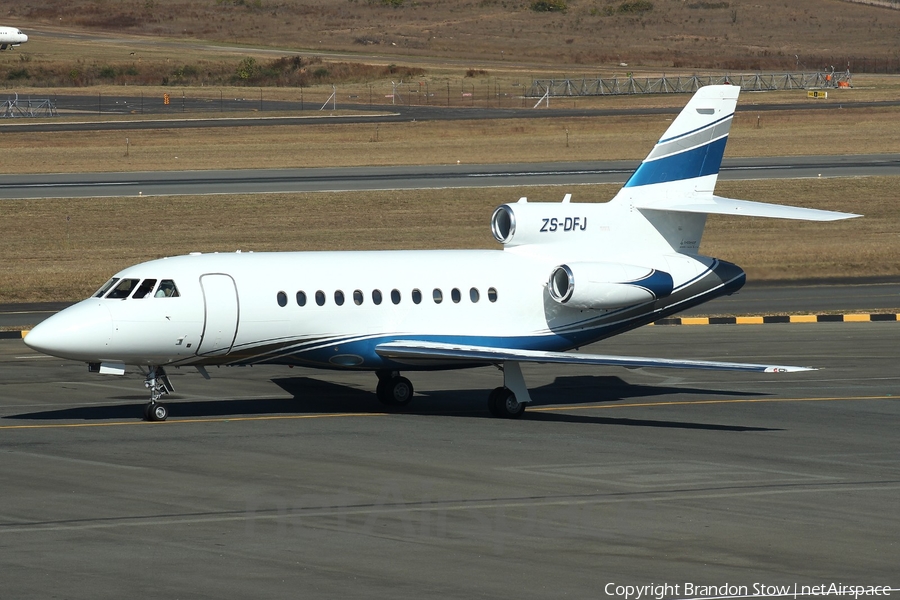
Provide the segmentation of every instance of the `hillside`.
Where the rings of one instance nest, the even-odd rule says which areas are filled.
[[[26,3],[9,3],[0,20],[24,29],[51,26],[74,31],[122,33],[180,39],[197,39],[294,50],[342,50],[411,58],[429,56],[477,63],[499,61],[585,68],[626,65],[633,67],[756,70],[851,68],[852,72],[900,72],[900,10],[840,0],[762,0],[748,1],[658,0],[556,0],[568,7],[564,12],[534,11],[530,0],[31,0]]]

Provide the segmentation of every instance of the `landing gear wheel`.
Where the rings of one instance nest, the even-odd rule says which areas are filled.
[[[501,417],[499,405],[500,399],[506,390],[504,387],[498,387],[491,391],[488,398],[488,409],[491,415],[495,417]]]
[[[408,404],[412,399],[414,391],[412,383],[404,377],[399,376],[395,376],[388,379],[380,379],[376,389],[376,394],[380,402],[386,405],[397,405],[404,406]]]
[[[376,389],[376,394],[377,398],[381,403],[385,405],[389,405],[392,403],[389,389],[390,381],[383,379],[379,379]]]
[[[168,410],[165,405],[157,403],[148,403],[145,408],[145,419],[152,422],[158,422],[165,421],[168,416]]]
[[[162,366],[150,366],[147,372],[144,384],[146,388],[150,390],[150,400],[144,409],[144,419],[151,422],[160,421],[165,421],[168,416],[168,409],[163,405],[158,402],[162,397],[173,392],[174,389]]]
[[[492,415],[499,417],[512,419],[521,417],[525,410],[526,404],[518,401],[514,393],[507,388],[503,387],[492,391],[489,397],[488,407]]]

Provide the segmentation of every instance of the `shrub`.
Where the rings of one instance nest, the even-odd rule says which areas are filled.
[[[236,69],[236,75],[238,79],[243,80],[251,79],[258,72],[258,67],[254,58],[250,57],[243,58]]]
[[[648,0],[633,0],[624,2],[619,7],[619,12],[629,14],[641,13],[651,11],[653,8],[653,3]]]
[[[565,0],[534,0],[530,6],[531,10],[538,12],[566,12],[568,8]]]
[[[14,80],[26,79],[30,79],[30,74],[27,69],[23,68],[12,70],[7,74],[6,79],[11,81]]]

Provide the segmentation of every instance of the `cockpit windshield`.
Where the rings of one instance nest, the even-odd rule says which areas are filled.
[[[124,299],[128,297],[137,285],[140,280],[138,279],[122,279],[109,293],[106,297],[108,299]]]
[[[104,297],[108,299],[125,299],[129,298],[138,299],[155,297],[156,298],[179,297],[180,293],[174,281],[169,279],[159,280],[154,278],[150,279],[120,278],[114,277],[104,284],[92,297],[99,298]]]
[[[153,289],[156,285],[157,279],[145,279],[138,287],[133,296],[134,299],[138,299],[146,297]]]
[[[120,278],[113,277],[104,284],[92,297],[99,298],[104,296],[109,290]]]

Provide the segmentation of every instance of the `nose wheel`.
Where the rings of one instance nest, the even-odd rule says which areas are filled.
[[[149,402],[145,407],[144,412],[144,420],[154,422],[165,421],[168,416],[168,410],[166,406],[160,403]]]
[[[167,407],[159,402],[162,397],[174,391],[174,389],[162,367],[151,367],[145,379],[144,386],[150,390],[150,400],[144,409],[144,420],[154,422],[158,422],[165,421],[168,416],[168,411]]]

